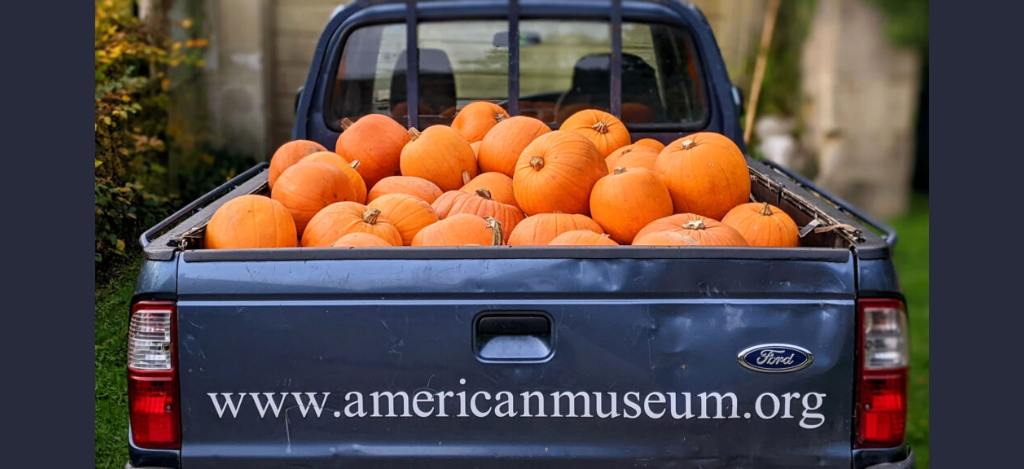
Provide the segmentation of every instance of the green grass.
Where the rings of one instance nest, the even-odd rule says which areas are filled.
[[[98,285],[95,296],[95,467],[122,469],[128,460],[127,442],[128,428],[128,413],[126,367],[126,343],[128,324],[129,304],[140,265],[139,261],[135,260],[107,276],[103,284]]]
[[[928,392],[929,374],[929,225],[928,200],[926,196],[918,196],[913,199],[911,209],[906,215],[893,222],[899,234],[899,241],[894,253],[894,260],[905,293],[910,321],[911,337],[911,366],[909,390],[910,403],[907,438],[916,455],[918,468],[927,468],[929,463],[928,445],[929,441],[929,396]]]
[[[136,260],[108,276],[104,283],[96,289],[96,334],[95,366],[96,422],[96,468],[123,468],[127,458],[127,425],[128,421],[125,368],[128,309],[140,262]],[[928,330],[928,278],[928,198],[918,197],[913,200],[911,212],[893,222],[901,237],[894,258],[907,300],[911,326],[912,354],[910,385],[910,405],[907,437],[916,454],[919,468],[928,468]]]

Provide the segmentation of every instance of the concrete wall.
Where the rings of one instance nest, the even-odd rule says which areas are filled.
[[[914,128],[919,88],[920,58],[916,52],[895,47],[888,41],[884,31],[884,19],[878,8],[861,0],[819,0],[803,54],[802,79],[804,102],[802,145],[817,156],[819,168],[817,182],[824,188],[875,215],[888,217],[902,213],[908,206],[913,163]]]
[[[280,144],[288,140],[294,119],[294,102],[296,90],[303,84],[311,62],[316,43],[334,8],[351,0],[206,0],[206,22],[210,45],[205,61],[208,101],[213,143],[237,153],[267,159]]]

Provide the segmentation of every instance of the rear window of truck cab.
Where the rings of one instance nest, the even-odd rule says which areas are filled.
[[[524,19],[519,22],[519,114],[535,117],[555,127],[578,110],[590,109],[610,110],[612,34],[609,22],[576,20]],[[509,66],[508,21],[498,20],[462,20],[458,21],[420,22],[417,27],[418,65],[418,111],[420,128],[437,124],[448,125],[463,106],[477,100],[491,101],[508,109]],[[709,112],[693,39],[686,30],[667,24],[622,22],[621,119],[633,128],[648,124],[693,126],[704,122]],[[327,98],[325,114],[329,127],[340,132],[340,121],[372,113],[388,115],[408,126],[406,24],[377,24],[357,28],[347,37]]]

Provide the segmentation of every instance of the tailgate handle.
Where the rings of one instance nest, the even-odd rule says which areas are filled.
[[[477,318],[474,328],[474,347],[478,358],[485,361],[536,362],[547,360],[552,354],[552,323],[548,316],[536,313],[488,313]]]

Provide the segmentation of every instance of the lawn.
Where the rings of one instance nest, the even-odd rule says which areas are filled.
[[[910,405],[907,438],[916,454],[918,468],[928,468],[929,403],[928,399],[929,361],[929,218],[927,197],[914,197],[910,212],[893,222],[900,236],[895,250],[894,261],[904,289],[910,319],[911,335],[911,370],[909,392]]]
[[[128,307],[133,291],[140,264],[137,260],[113,273],[104,284],[98,286],[95,293],[95,468],[123,468],[128,459],[127,442],[127,427],[128,417],[126,389],[127,385],[126,368],[126,340],[128,328]]]
[[[125,363],[128,307],[139,267],[139,261],[134,261],[111,275],[106,283],[97,288],[95,294],[95,354],[96,468],[123,468],[128,456],[126,445],[128,412],[127,408]],[[915,450],[919,468],[928,468],[928,319],[928,199],[924,197],[914,198],[911,212],[893,222],[901,235],[894,258],[905,291],[910,317],[912,340],[912,359],[908,440]]]

